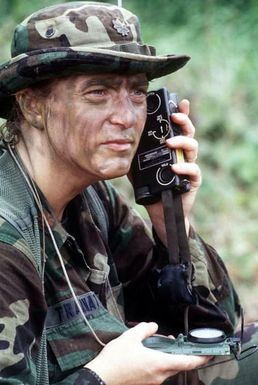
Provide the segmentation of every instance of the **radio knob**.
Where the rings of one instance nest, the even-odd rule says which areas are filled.
[[[161,115],[157,117],[157,125],[155,130],[153,130],[153,135],[156,139],[160,140],[166,138],[168,135],[170,131],[170,125],[168,121],[162,118],[162,115]]]
[[[159,95],[154,92],[149,92],[147,96],[147,114],[150,115],[151,115],[157,112],[159,109],[161,105],[161,99]]]
[[[169,166],[164,167],[160,168],[157,171],[156,177],[159,184],[163,185],[167,185],[171,183],[174,180],[175,176],[172,172]]]

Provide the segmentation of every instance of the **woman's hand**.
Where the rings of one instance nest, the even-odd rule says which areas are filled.
[[[194,138],[195,132],[195,128],[189,118],[189,100],[182,100],[179,106],[180,112],[172,115],[172,120],[176,123],[181,126],[183,135],[173,137],[167,140],[167,144],[170,148],[177,149],[182,149],[184,153],[185,157],[185,162],[180,162],[172,165],[172,169],[176,174],[181,175],[186,175],[190,181],[191,188],[189,192],[182,195],[183,205],[185,218],[189,216],[195,200],[196,194],[201,184],[201,172],[199,167],[196,163],[198,155],[198,142]]]
[[[158,385],[163,383],[165,379],[176,374],[178,372],[191,370],[207,363],[210,357],[197,356],[176,355],[165,353],[145,347],[142,343],[144,339],[151,336],[156,332],[158,327],[156,323],[145,323],[143,322],[130,329],[117,338],[108,343],[103,349],[98,356],[85,366],[97,373],[107,385]]]

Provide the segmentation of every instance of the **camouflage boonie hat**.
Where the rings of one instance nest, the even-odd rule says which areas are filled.
[[[149,80],[160,77],[175,71],[184,66],[190,58],[184,55],[178,55],[156,56],[154,47],[143,44],[141,39],[138,18],[126,9],[111,4],[92,2],[70,2],[48,7],[34,13],[17,26],[14,33],[11,52],[12,59],[0,66],[0,116],[5,118],[9,116],[14,100],[13,94],[18,91],[42,80],[64,76],[74,73],[96,73],[100,72],[131,73],[146,73]]]

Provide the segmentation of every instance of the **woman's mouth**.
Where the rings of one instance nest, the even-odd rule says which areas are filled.
[[[134,141],[130,139],[131,140],[125,139],[112,139],[103,143],[104,146],[109,149],[113,151],[120,152],[131,150],[133,145]]]

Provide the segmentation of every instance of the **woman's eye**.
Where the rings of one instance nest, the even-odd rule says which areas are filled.
[[[147,91],[144,89],[136,89],[132,90],[131,96],[134,101],[137,102],[142,103],[140,102],[145,102],[146,100],[147,95]]]
[[[141,96],[146,96],[147,92],[146,90],[141,89],[138,89],[134,90],[135,94]]]
[[[93,89],[95,90],[91,90],[89,93],[89,94],[103,96],[101,95],[105,95],[105,90],[103,89]]]
[[[93,89],[88,89],[84,94],[84,99],[90,102],[95,103],[102,103],[106,101],[107,99],[108,94],[107,89],[103,88],[91,88]]]

